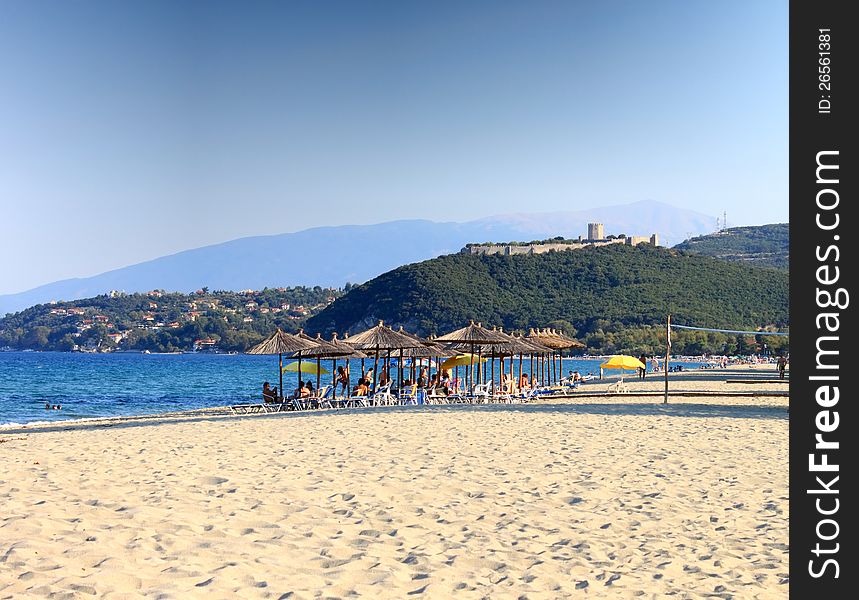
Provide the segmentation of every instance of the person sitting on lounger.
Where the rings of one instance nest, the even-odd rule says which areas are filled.
[[[353,396],[367,396],[369,392],[369,386],[365,378],[361,378],[358,382],[352,393]]]
[[[299,379],[298,386],[294,392],[293,397],[294,399],[304,398],[310,395],[309,390],[305,386],[304,382]]]
[[[273,390],[270,386],[269,382],[263,382],[263,388],[262,393],[264,402],[272,402],[276,400],[276,386]]]
[[[439,387],[444,390],[444,395],[449,395],[453,384],[450,374],[448,370],[443,370],[439,378]]]
[[[532,386],[530,386],[528,374],[523,373],[521,376],[519,386],[521,390],[529,389]]]
[[[383,366],[379,374],[378,379],[378,383],[379,387],[386,386],[389,382],[389,378],[387,368]]]

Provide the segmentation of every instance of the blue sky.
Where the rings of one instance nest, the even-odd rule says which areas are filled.
[[[0,215],[0,293],[16,292],[62,278],[90,275],[181,250],[250,235],[282,233],[321,225],[372,223],[408,217],[462,221],[507,212],[570,210],[653,199],[716,216],[727,210],[729,226],[788,221],[787,1],[689,1],[617,2],[532,1],[454,2],[126,2],[7,0],[0,4]]]

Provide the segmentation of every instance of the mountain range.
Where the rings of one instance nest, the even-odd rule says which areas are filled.
[[[161,289],[169,291],[188,292],[204,287],[216,290],[236,290],[299,285],[341,287],[348,282],[361,283],[399,266],[456,252],[469,242],[523,242],[557,236],[586,238],[588,222],[603,222],[606,234],[647,235],[658,233],[661,245],[668,246],[713,231],[714,217],[655,201],[641,201],[628,204],[575,211],[505,214],[464,222],[438,222],[426,220],[402,220],[370,225],[352,225],[319,227],[277,235],[249,237],[185,251],[84,278],[61,280],[19,293],[0,295],[0,315],[47,302],[91,297],[117,290],[130,293]]]

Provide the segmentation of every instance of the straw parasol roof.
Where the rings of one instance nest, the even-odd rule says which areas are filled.
[[[545,347],[539,347],[532,343],[520,337],[511,336],[511,340],[502,344],[494,345],[493,348],[496,355],[501,356],[510,356],[518,354],[526,354],[534,352],[545,352],[549,349]]]
[[[431,346],[423,346],[415,348],[411,348],[403,349],[402,352],[403,357],[416,358],[445,357],[455,354],[455,352],[439,344],[435,344]]]
[[[344,342],[355,348],[363,350],[371,349],[376,350],[389,350],[421,347],[423,344],[412,336],[395,331],[386,325],[380,319],[379,324],[372,328],[348,338]]]
[[[336,331],[332,335],[332,339],[328,343],[343,352],[337,356],[343,358],[357,359],[367,358],[366,354],[358,350],[342,340],[339,340]]]
[[[477,345],[481,344],[502,343],[508,340],[509,336],[500,332],[490,330],[484,327],[479,323],[475,324],[472,320],[469,325],[465,327],[436,338],[435,342],[451,342],[472,344]]]
[[[543,345],[537,338],[533,338],[533,339],[520,336],[516,339],[526,347],[530,346],[530,350],[526,350],[526,352],[534,352],[543,353],[553,350],[547,346]]]
[[[344,350],[321,338],[321,334],[317,334],[316,338],[309,337],[303,330],[300,330],[297,336],[306,341],[314,342],[315,347],[307,351],[302,352],[302,357],[313,358],[328,358],[336,356],[343,356],[354,351],[353,349]]]
[[[586,344],[553,329],[552,328],[552,333],[565,343],[568,344],[565,348],[581,348],[586,347]]]
[[[532,328],[527,337],[530,341],[535,341],[554,350],[568,349],[575,347],[585,347],[583,343],[568,337],[552,329],[547,328],[535,330]]]
[[[301,337],[284,332],[279,327],[272,335],[247,351],[248,354],[290,354],[310,350],[316,347],[316,343],[312,341],[303,339]]]

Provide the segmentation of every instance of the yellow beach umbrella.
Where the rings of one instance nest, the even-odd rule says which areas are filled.
[[[608,370],[615,369],[621,370],[620,384],[623,384],[623,370],[631,370],[644,369],[647,367],[638,359],[628,355],[615,355],[610,357],[608,361],[600,365],[601,370],[604,369]]]
[[[486,362],[487,358],[477,356],[479,355],[468,353],[461,354],[458,354],[445,360],[441,365],[441,369],[447,369],[453,367],[464,366],[481,362]]]
[[[629,370],[643,369],[647,367],[637,358],[627,355],[615,355],[610,357],[608,361],[600,365],[600,368],[608,370],[612,369]]]
[[[330,372],[321,366],[317,372],[317,364],[310,362],[301,362],[295,361],[284,366],[282,370],[284,372],[298,372],[300,363],[300,370],[302,373],[313,374],[327,374]]]

